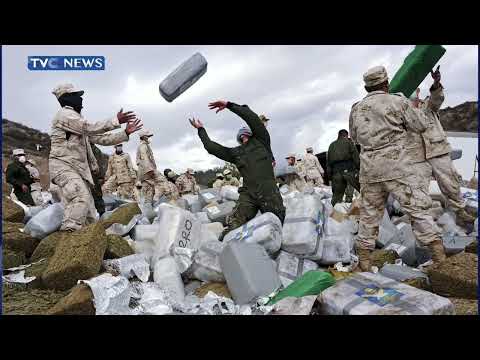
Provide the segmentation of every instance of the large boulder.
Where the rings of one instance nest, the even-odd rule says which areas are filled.
[[[60,299],[66,295],[66,293],[51,290],[25,289],[17,287],[12,287],[4,285],[2,288],[3,295],[2,300],[2,309],[3,315],[44,315],[48,309],[52,308]]]
[[[40,241],[24,233],[19,230],[24,228],[24,223],[15,223],[2,221],[2,234],[3,246],[15,251],[20,251],[24,252],[27,257],[30,257]]]
[[[118,208],[105,220],[98,222],[103,225],[104,229],[106,229],[116,222],[123,225],[127,225],[134,216],[142,213],[137,203],[131,203],[122,206]]]
[[[131,247],[125,239],[118,235],[112,234],[107,235],[107,248],[103,259],[115,259],[125,257],[131,255],[135,253]]]
[[[25,214],[23,210],[20,206],[16,204],[5,196],[2,196],[2,219],[3,221],[20,223],[23,222],[23,221]]]
[[[18,251],[14,251],[5,247],[2,247],[2,261],[3,269],[7,269],[19,266],[25,264],[27,261],[26,257],[24,252]]]
[[[478,285],[478,255],[463,252],[456,255],[452,256],[441,262],[433,265],[428,269],[428,273],[432,288],[434,293],[446,297],[450,297],[468,299],[477,299]]]
[[[107,246],[107,239],[104,228],[99,222],[85,227],[80,230],[68,234],[63,240],[58,242],[54,254],[50,260],[46,269],[42,276],[43,283],[49,288],[60,290],[66,290],[71,288],[76,285],[78,280],[83,280],[91,278],[99,273]]]
[[[93,293],[88,285],[82,283],[74,287],[70,292],[70,293],[61,299],[50,309],[47,312],[48,315],[95,315],[95,308],[93,302]]]
[[[53,256],[56,247],[59,242],[64,239],[70,234],[67,232],[58,231],[58,232],[53,233],[41,240],[35,249],[30,259],[31,262],[35,262],[41,259],[45,258],[49,258]]]

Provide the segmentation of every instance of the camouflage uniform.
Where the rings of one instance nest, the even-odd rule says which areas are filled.
[[[304,167],[298,162],[296,162],[293,166],[295,173],[293,174],[287,174],[285,177],[285,182],[288,186],[291,191],[292,191],[296,190],[301,192],[304,191],[305,187],[307,186],[307,182],[305,181],[305,177],[306,175]]]
[[[324,182],[323,179],[324,170],[320,164],[318,158],[314,155],[310,153],[306,153],[304,159],[304,164],[306,172],[307,182],[309,185],[316,186],[323,185]]]
[[[358,178],[358,170],[360,166],[360,162],[357,149],[353,142],[348,139],[340,136],[337,140],[330,144],[327,155],[327,170],[331,177],[332,189],[333,194],[331,203],[334,207],[336,203],[342,202],[347,185],[348,185],[360,192],[360,184]]]
[[[111,155],[108,162],[108,168],[105,176],[108,185],[106,187],[110,189],[111,184],[116,184],[116,190],[119,196],[126,199],[133,199],[133,189],[136,177],[136,174],[131,161],[130,155],[126,153],[119,154],[115,154]],[[109,179],[113,176],[113,180]]]
[[[238,179],[235,177],[229,177],[231,178],[226,177],[223,181],[223,185],[227,185],[231,186],[240,187],[240,183]]]
[[[153,153],[150,147],[148,139],[142,138],[140,144],[137,150],[136,159],[138,170],[138,178],[141,182],[142,186],[142,196],[143,200],[147,203],[153,203],[153,199],[155,195],[156,169],[157,169]]]
[[[38,170],[35,166],[35,165],[31,163],[26,163],[26,167],[30,174],[34,182],[30,185],[32,199],[33,199],[35,205],[38,206],[43,204],[42,189],[42,187],[40,181],[40,174]],[[28,160],[31,161],[33,160]]]
[[[432,203],[431,198],[422,188],[412,166],[412,161],[406,149],[407,141],[407,130],[420,133],[426,130],[427,120],[424,114],[414,108],[410,101],[401,94],[389,94],[380,90],[370,92],[363,100],[353,105],[350,116],[350,131],[353,141],[361,145],[360,164],[360,176],[362,203],[358,236],[356,242],[357,249],[373,250],[378,237],[379,223],[383,215],[386,201],[389,193],[399,202],[405,212],[410,216],[414,232],[418,241],[425,245],[442,242],[435,230],[433,220],[428,211]],[[383,78],[387,79],[385,68],[375,68],[365,74],[364,78],[381,73]]]
[[[215,179],[217,180],[213,183],[212,187],[215,188],[219,189],[220,188],[224,185],[224,180],[219,179]]]
[[[177,200],[180,198],[178,189],[175,184],[169,181],[164,175],[158,173],[156,174],[155,189],[155,195],[154,200],[157,201],[161,196],[165,196],[168,201]]]
[[[187,174],[181,174],[177,179],[175,183],[181,195],[190,194],[194,194],[198,193],[198,189],[195,178],[192,176],[187,176]]]
[[[49,160],[49,167],[51,182],[59,186],[62,194],[62,199],[65,205],[65,212],[61,230],[78,230],[83,226],[95,221],[96,215],[91,189],[95,185],[91,174],[100,170],[91,147],[90,143],[106,146],[111,146],[128,140],[128,136],[125,131],[113,133],[108,132],[121,127],[116,116],[108,120],[95,123],[89,123],[78,113],[69,106],[65,106],[57,112],[52,124],[51,139],[51,148]]]
[[[210,140],[206,130],[202,127],[198,129],[198,134],[207,152],[225,161],[234,163],[243,177],[243,186],[239,190],[239,199],[233,213],[227,219],[227,225],[222,234],[221,239],[230,231],[241,226],[256,216],[259,210],[263,213],[270,212],[276,215],[283,224],[285,216],[285,209],[282,198],[275,181],[272,163],[272,154],[270,146],[270,137],[268,132],[257,115],[246,105],[240,106],[228,101],[227,108],[242,118],[248,125],[251,130],[252,134],[248,142],[234,148],[228,148]]]

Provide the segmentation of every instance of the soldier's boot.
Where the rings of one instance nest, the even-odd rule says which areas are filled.
[[[474,217],[465,211],[465,209],[460,209],[460,210],[456,212],[456,221],[457,225],[464,228],[468,228],[473,227],[473,224],[475,220],[475,217]]]
[[[436,240],[427,245],[431,253],[433,263],[437,263],[445,260],[446,258],[445,252],[443,244],[441,240]]]
[[[363,249],[357,248],[356,251],[359,261],[358,265],[355,269],[354,272],[367,272],[371,271],[371,258],[370,260],[371,251],[367,249]]]

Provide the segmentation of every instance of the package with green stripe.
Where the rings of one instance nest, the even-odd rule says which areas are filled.
[[[321,313],[327,315],[455,315],[454,307],[450,300],[440,296],[393,280],[384,276],[367,272],[356,273],[349,277],[338,282],[333,286],[323,291],[318,298],[320,305]]]

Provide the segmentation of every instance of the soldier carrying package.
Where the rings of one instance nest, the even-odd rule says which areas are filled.
[[[249,128],[241,128],[237,135],[237,141],[240,145],[234,148],[229,148],[212,141],[209,137],[200,120],[190,119],[191,125],[198,130],[198,134],[207,152],[225,161],[234,163],[244,179],[243,185],[239,190],[239,199],[233,213],[227,219],[227,226],[222,234],[221,239],[230,231],[243,225],[256,216],[259,209],[262,213],[270,212],[276,215],[283,224],[285,216],[285,209],[282,198],[275,181],[272,163],[272,153],[270,145],[270,135],[258,116],[246,105],[240,106],[231,102],[217,101],[209,104],[210,109],[217,109],[217,113],[227,108],[239,116],[248,124]]]

